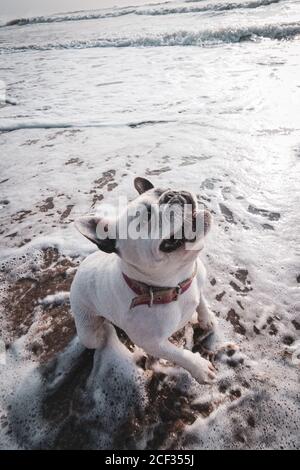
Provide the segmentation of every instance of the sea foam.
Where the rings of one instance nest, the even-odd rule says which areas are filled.
[[[50,43],[43,45],[34,44],[25,46],[1,47],[0,52],[1,54],[17,52],[74,49],[105,48],[114,47],[118,48],[133,47],[159,47],[182,46],[206,46],[217,45],[223,43],[238,43],[246,41],[256,41],[260,39],[265,39],[282,40],[295,37],[300,35],[300,24],[296,22],[294,23],[268,24],[260,25],[251,25],[244,27],[239,27],[235,26],[224,28],[208,30],[204,30],[197,32],[181,30],[171,33],[145,36],[125,37],[100,38],[96,40],[80,40],[65,42]]]

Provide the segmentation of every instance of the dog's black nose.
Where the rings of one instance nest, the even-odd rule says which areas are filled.
[[[185,205],[185,204],[190,202],[189,198],[187,197],[188,193],[170,190],[167,190],[161,197],[159,202],[161,203],[159,204],[176,204]]]
[[[175,197],[176,193],[173,191],[169,190],[169,191],[164,192],[160,199],[160,203],[162,204],[166,204],[168,203]]]

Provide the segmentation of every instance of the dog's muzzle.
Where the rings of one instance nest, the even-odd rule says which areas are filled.
[[[194,211],[195,207],[195,203],[194,199],[190,193],[185,191],[179,191],[167,190],[167,191],[163,193],[161,197],[160,196],[159,204],[163,205],[164,204],[172,205],[175,204],[181,205],[183,208],[186,204],[190,204]]]
[[[164,192],[160,198],[159,203],[161,205],[166,205],[170,206],[174,205],[181,206],[183,213],[186,206],[190,206],[191,224],[194,229],[196,219],[195,215],[196,211],[196,203],[193,197],[189,192],[183,191],[178,191],[168,190]],[[184,245],[186,241],[194,241],[192,240],[186,240],[185,235],[182,231],[182,237],[180,238],[175,237],[175,234],[171,234],[168,238],[164,238],[160,246],[160,250],[166,253],[172,252],[176,250]]]

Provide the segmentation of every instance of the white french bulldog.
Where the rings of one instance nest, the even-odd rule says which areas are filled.
[[[71,306],[74,316],[79,339],[88,348],[95,349],[100,348],[105,344],[107,337],[114,330],[111,324],[116,325],[125,331],[131,340],[149,354],[157,358],[163,358],[184,368],[200,383],[211,383],[215,378],[216,371],[211,362],[188,350],[178,348],[168,340],[174,333],[186,325],[196,311],[201,328],[206,331],[213,330],[216,321],[203,296],[202,289],[205,278],[205,269],[198,256],[203,246],[203,239],[209,230],[213,219],[208,211],[200,211],[195,196],[185,191],[173,191],[169,189],[156,189],[149,180],[137,177],[134,182],[139,195],[114,222],[116,230],[114,237],[103,235],[108,229],[108,220],[94,216],[83,217],[76,221],[76,226],[82,234],[98,246],[100,250],[88,256],[78,269],[71,288]],[[176,205],[183,208],[187,205],[193,205],[190,220],[191,226],[195,227],[195,220],[202,220],[198,227],[193,240],[188,242],[184,235],[181,239],[176,238],[173,233],[156,238],[119,237],[118,229],[120,222],[130,223],[133,208],[145,214],[142,223],[149,227],[158,227],[161,222],[160,207]]]

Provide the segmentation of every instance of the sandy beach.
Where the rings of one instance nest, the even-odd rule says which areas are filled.
[[[239,1],[231,10],[223,0],[221,9],[208,2],[171,2],[166,5],[127,7],[56,15],[0,27],[1,78],[7,101],[1,104],[0,119],[0,449],[300,449],[299,369],[300,365],[299,165],[300,151],[300,10],[297,1]],[[199,385],[186,371],[165,361],[149,357],[118,329],[122,345],[112,341],[103,352],[87,350],[79,343],[69,305],[69,289],[79,263],[96,248],[76,231],[73,222],[77,217],[96,211],[102,203],[116,204],[119,196],[135,197],[133,177],[145,176],[158,186],[188,188],[214,216],[214,225],[201,256],[209,274],[205,291],[225,340],[237,344],[239,351],[226,350],[216,358],[217,382],[212,385]],[[177,333],[171,341],[190,350],[204,352],[199,340],[201,332],[195,322]]]

